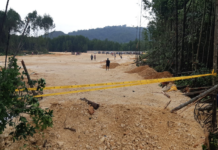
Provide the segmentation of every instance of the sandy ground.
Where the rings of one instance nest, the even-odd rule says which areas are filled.
[[[144,85],[82,93],[45,97],[40,102],[40,106],[50,108],[54,110],[54,127],[50,129],[46,130],[46,134],[45,138],[40,138],[38,134],[34,138],[39,142],[36,144],[42,147],[46,137],[48,142],[46,149],[94,149],[100,150],[107,149],[197,149],[201,149],[201,144],[197,148],[193,148],[194,144],[204,137],[203,130],[194,119],[193,114],[193,107],[181,113],[181,111],[176,114],[172,114],[167,110],[163,110],[169,99],[160,93],[162,89],[156,84],[150,84]],[[83,54],[79,56],[72,55],[69,53],[53,53],[55,54],[22,56],[17,57],[20,67],[21,65],[20,61],[24,60],[30,74],[32,79],[37,79],[42,78],[46,79],[46,86],[59,86],[114,82],[127,81],[142,80],[143,78],[137,74],[130,74],[124,72],[135,68],[134,59],[135,55],[124,55],[122,60],[117,56],[116,61],[112,55],[101,54],[97,54],[97,60],[90,61],[90,54]],[[173,91],[168,93],[171,97],[172,102],[168,105],[169,110],[190,99],[184,96],[178,91]],[[91,117],[86,110],[88,106],[79,100],[84,97],[92,101],[100,104],[100,107]],[[111,59],[111,63],[118,63],[121,65],[108,71],[102,68],[102,66],[107,58]],[[64,89],[62,90],[45,90],[44,94],[75,90],[77,89]],[[15,149],[26,141],[22,143],[11,143],[7,145],[8,149]],[[64,130],[62,126],[68,126],[76,129],[75,133],[69,130]],[[3,65],[4,57],[0,56],[0,66]]]

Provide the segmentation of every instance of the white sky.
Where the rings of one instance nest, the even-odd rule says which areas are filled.
[[[37,10],[38,14],[42,15],[45,14],[49,14],[53,19],[56,26],[55,31],[62,31],[66,33],[78,30],[86,29],[101,28],[107,26],[120,25],[135,26],[139,26],[140,14],[140,8],[141,0],[10,0],[9,5],[9,9],[12,8],[16,11],[21,15],[22,19],[30,12]],[[0,0],[0,10],[5,10],[7,0]],[[142,27],[146,27],[148,22],[143,16],[141,21]]]

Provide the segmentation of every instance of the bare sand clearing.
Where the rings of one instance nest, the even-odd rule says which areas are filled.
[[[193,114],[193,107],[182,113],[174,114],[170,113],[169,110],[164,110],[165,105],[168,103],[169,99],[160,93],[162,89],[156,84],[136,86],[82,93],[46,97],[39,103],[43,108],[47,107],[54,110],[54,127],[46,130],[44,137],[38,133],[26,141],[23,140],[19,142],[12,143],[7,130],[2,138],[0,136],[0,147],[12,150],[16,150],[24,144],[28,144],[29,149],[34,149],[33,146],[38,146],[43,149],[49,149],[53,150],[57,149],[72,150],[70,149],[81,150],[87,149],[96,150],[107,150],[111,149],[116,150],[151,149],[149,150],[158,149],[169,150],[173,149],[178,150],[190,149],[201,149],[201,144],[194,148],[194,145],[204,138],[203,130],[194,119]],[[33,55],[18,57],[19,66],[21,60],[24,60],[28,69],[32,79],[45,78],[48,86],[78,85],[82,84],[101,83],[140,80],[145,78],[136,73],[124,73],[137,67],[133,63],[134,56],[124,55],[122,60],[117,57],[115,61],[113,56],[104,54],[97,54],[97,61],[90,61],[90,54],[84,54],[77,56],[66,53],[56,53],[47,55]],[[190,99],[185,97],[178,91],[173,91],[168,93],[171,97],[172,101],[168,108],[171,109],[180,104]],[[88,105],[79,99],[83,97],[100,104],[99,110],[96,110],[92,116],[87,111]],[[120,64],[116,68],[108,71],[102,69],[102,65],[107,58],[110,58],[111,62]],[[44,94],[74,90],[76,89],[66,89],[62,90],[45,90]],[[0,57],[0,65],[3,65],[4,57]],[[63,128],[69,128],[77,130],[73,131]],[[45,148],[42,147],[45,143]]]

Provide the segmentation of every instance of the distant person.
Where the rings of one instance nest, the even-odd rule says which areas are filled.
[[[122,55],[120,55],[121,60],[122,59]]]
[[[93,55],[91,55],[91,60],[93,60]]]
[[[114,54],[114,61],[116,58],[116,54]]]
[[[106,63],[106,71],[108,68],[108,71],[110,66],[110,62],[109,58],[107,58]]]
[[[94,55],[94,60],[96,60],[96,55]]]

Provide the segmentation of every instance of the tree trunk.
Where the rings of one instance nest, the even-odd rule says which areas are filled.
[[[205,49],[208,39],[208,26],[210,25],[207,25],[206,30],[206,38],[203,49],[202,60],[201,62],[204,63],[204,60],[205,56],[204,58]]]
[[[184,5],[183,3],[184,9],[183,24],[183,28],[182,43],[182,49],[180,63],[181,67],[180,65],[179,74],[183,68],[184,64],[183,66],[184,62],[182,64],[182,62],[184,58],[184,45],[185,31],[186,17],[186,1],[184,0]]]
[[[191,30],[192,34],[191,33],[192,37],[192,56],[191,54],[192,58],[192,70],[193,72],[194,60],[194,17],[192,17],[192,32]],[[194,4],[195,4],[193,0],[193,4],[192,9],[194,12]]]
[[[199,57],[198,59],[199,55],[200,46],[201,44],[200,45],[201,42],[202,34],[204,22],[206,9],[206,0],[203,1],[205,1],[204,4],[205,2],[204,9],[204,10],[202,18],[201,26],[200,35],[199,39],[197,52],[196,56],[196,60],[195,63],[196,61],[195,67],[195,71],[197,69],[197,65],[199,62]]]
[[[8,37],[6,50],[5,63],[5,70],[7,65],[7,60],[8,50],[10,38],[10,28],[8,32]]]
[[[211,14],[210,12],[211,20],[211,24],[209,36],[210,36],[209,41],[209,45],[207,54],[207,58],[206,67],[210,68],[209,67],[208,64],[209,66],[208,60],[209,62],[209,58],[211,46],[211,42],[212,38],[211,40],[212,36],[212,32],[214,24],[214,16],[213,5],[211,2]]]
[[[215,73],[217,73],[217,55],[218,49],[217,51],[218,47],[218,0],[216,0],[215,5],[215,22],[214,37],[214,46],[213,61],[213,68]],[[214,85],[216,81],[215,82],[215,78],[213,78],[213,85]]]
[[[9,1],[10,0],[7,0],[7,2],[4,15],[3,18],[3,20],[0,27],[0,40],[1,38],[2,32],[4,24],[6,18],[7,12]]]
[[[175,25],[176,39],[176,47],[175,45],[176,49],[176,53],[175,56],[176,54],[175,68],[175,74],[177,77],[178,69],[178,0],[175,0],[175,12],[176,14],[175,15],[176,19],[175,17],[176,21]]]

